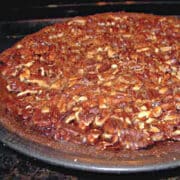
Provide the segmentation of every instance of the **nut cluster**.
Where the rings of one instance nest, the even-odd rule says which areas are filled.
[[[47,27],[36,33],[26,37],[11,48],[3,52],[0,56],[0,78],[6,81],[6,89],[7,97],[0,101],[6,105],[7,112],[21,119],[26,128],[31,128],[58,141],[65,140],[77,143],[93,145],[105,149],[109,148],[114,149],[137,149],[144,148],[158,141],[171,140],[180,140],[180,56],[179,52],[180,48],[180,22],[177,18],[131,13],[106,13],[92,16],[82,17],[78,17],[61,24],[57,24]]]

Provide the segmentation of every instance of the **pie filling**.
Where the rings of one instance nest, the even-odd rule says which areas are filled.
[[[49,26],[32,35],[28,35],[9,49],[0,54],[0,79],[6,83],[1,83],[0,92],[4,88],[5,92],[0,94],[0,104],[6,107],[7,114],[11,114],[19,122],[23,124],[23,128],[29,128],[39,133],[40,135],[49,137],[56,141],[68,141],[80,144],[91,145],[103,149],[137,149],[144,148],[159,141],[171,140],[180,141],[180,24],[180,20],[176,18],[134,13],[117,12],[119,13],[108,13],[100,14],[84,17],[78,17],[66,22]]]

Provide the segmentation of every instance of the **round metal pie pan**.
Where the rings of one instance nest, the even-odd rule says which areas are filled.
[[[0,125],[0,140],[7,145],[12,148],[26,155],[43,161],[50,164],[63,167],[94,172],[113,173],[118,174],[123,173],[138,172],[160,170],[166,169],[175,168],[180,166],[180,142],[173,142],[159,143],[147,149],[135,151],[116,151],[118,152],[110,151],[101,151],[93,147],[78,145],[73,144],[65,142],[55,142],[38,136],[32,132],[26,131],[22,131],[19,129],[14,128],[14,132],[7,130],[4,126]]]

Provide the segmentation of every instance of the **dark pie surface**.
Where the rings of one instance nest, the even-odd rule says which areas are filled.
[[[180,22],[179,18],[133,13],[118,12],[120,13],[108,13],[100,14],[84,17],[77,17],[64,23],[56,24],[44,28],[38,32],[27,36],[13,46],[0,54],[0,106],[4,113],[8,116],[14,117],[14,121],[22,125],[22,128],[30,129],[36,132],[41,136],[50,138],[56,141],[67,141],[79,144],[91,145],[103,149],[140,149],[155,144],[155,142],[171,140],[176,141],[180,141]]]

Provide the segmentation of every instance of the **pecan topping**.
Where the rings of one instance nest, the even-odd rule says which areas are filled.
[[[36,130],[42,135],[57,141],[65,140],[75,143],[95,146],[105,149],[137,149],[144,148],[158,141],[175,140],[180,140],[180,69],[179,65],[180,53],[179,54],[180,45],[179,26],[180,22],[178,18],[149,15],[143,14],[118,12],[120,13],[110,13],[100,14],[84,17],[76,17],[66,22],[53,25],[47,27],[34,34],[28,36],[9,49],[0,54],[0,106],[7,107],[9,115],[17,118],[17,122],[23,121],[24,128]]]

